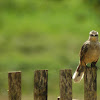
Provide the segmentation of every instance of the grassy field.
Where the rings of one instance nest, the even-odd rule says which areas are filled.
[[[76,0],[76,1],[72,0],[68,1],[38,1],[40,0],[35,1],[31,1],[29,2],[26,0],[28,2],[21,1],[17,1],[10,4],[12,6],[3,6],[6,4],[2,1],[4,5],[0,7],[2,7],[0,10],[0,65],[0,94],[1,98],[0,99],[3,98],[2,100],[6,100],[8,86],[7,77],[7,73],[10,71],[22,71],[22,94],[27,96],[23,96],[23,100],[27,100],[25,98],[29,99],[30,100],[32,99],[34,70],[41,69],[47,69],[49,70],[49,74],[48,78],[49,78],[48,86],[49,100],[55,100],[59,95],[59,71],[60,69],[64,69],[71,68],[73,72],[74,72],[79,62],[79,52],[82,45],[88,38],[90,30],[95,30],[99,32],[100,32],[99,14],[98,11],[88,5],[85,4],[81,1]],[[84,88],[83,84],[83,80],[78,84],[74,84],[73,82],[73,98],[83,98]],[[98,94],[100,94],[100,80],[98,77]],[[97,65],[99,68],[100,62],[100,61],[99,60]],[[100,75],[100,71],[98,69],[98,76]],[[13,5],[15,4],[16,6]],[[27,98],[30,97],[32,98]]]

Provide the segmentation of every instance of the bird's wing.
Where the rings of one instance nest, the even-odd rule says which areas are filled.
[[[80,61],[82,61],[84,59],[85,55],[88,50],[89,46],[89,43],[85,42],[82,47],[80,53]]]

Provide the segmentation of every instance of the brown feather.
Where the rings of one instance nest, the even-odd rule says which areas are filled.
[[[80,54],[80,61],[81,63],[84,59],[85,55],[88,50],[89,44],[84,43],[81,49]]]

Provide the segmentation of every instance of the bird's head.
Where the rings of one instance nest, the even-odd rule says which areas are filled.
[[[92,41],[98,41],[98,32],[93,30],[93,32],[92,30],[89,34],[89,40]]]

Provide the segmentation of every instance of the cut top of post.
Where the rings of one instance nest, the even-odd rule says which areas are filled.
[[[11,71],[7,73],[9,74],[12,73],[10,74],[17,73],[21,73],[21,71]]]

